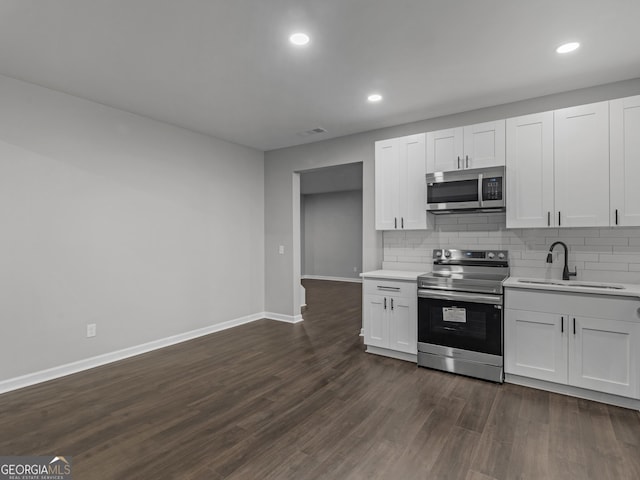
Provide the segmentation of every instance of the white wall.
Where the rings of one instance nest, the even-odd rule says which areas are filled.
[[[362,191],[352,191],[336,192],[305,195],[302,205],[303,215],[303,265],[302,272],[303,276],[317,276],[347,278],[358,278],[362,270]]]
[[[568,92],[411,123],[315,143],[266,152],[265,157],[265,219],[266,227],[265,250],[266,274],[266,310],[291,316],[300,307],[295,297],[298,288],[294,276],[294,255],[299,254],[290,248],[285,251],[285,255],[278,255],[278,245],[293,245],[293,173],[323,167],[363,161],[363,267],[365,271],[380,268],[382,264],[382,233],[375,231],[374,214],[374,142],[378,140],[466,125],[605,100],[640,94],[640,78],[626,81]]]
[[[264,311],[264,170],[263,153],[16,80],[0,77],[0,278],[0,381]],[[85,338],[87,323],[97,323],[97,337]]]
[[[554,247],[554,263],[546,264],[546,256],[551,243],[560,240],[569,246],[569,266],[571,271],[577,268],[577,280],[629,283],[640,283],[640,227],[630,228],[567,228],[533,229],[505,229],[505,213],[484,215],[480,214],[436,215],[434,229],[429,231],[384,232],[384,268],[431,271],[433,248],[492,249],[502,249],[510,251],[511,276],[561,279],[564,262],[564,250],[560,247]]]

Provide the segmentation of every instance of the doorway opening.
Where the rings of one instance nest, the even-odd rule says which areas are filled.
[[[294,180],[294,190],[298,189],[298,194],[294,193],[294,247],[294,277],[299,288],[299,305],[302,310],[306,305],[306,295],[302,280],[326,280],[340,282],[361,282],[360,275],[363,263],[362,218],[362,162],[296,172]]]

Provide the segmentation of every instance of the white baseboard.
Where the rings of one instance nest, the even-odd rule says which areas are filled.
[[[367,345],[366,352],[369,353],[388,357],[392,358],[406,361],[417,364],[417,354],[413,354],[402,352],[397,351],[384,348]]]
[[[308,275],[304,275],[300,278],[304,279],[321,280],[336,281],[345,282],[358,283],[362,283],[362,279],[360,278],[340,277],[326,276]]]
[[[548,391],[555,393],[576,397],[635,410],[640,410],[640,400],[590,390],[572,386],[559,384],[512,374],[505,374],[505,382]]]
[[[290,320],[282,318],[273,318],[273,314],[260,312],[254,314],[198,329],[131,347],[44,370],[5,380],[0,382],[0,394],[58,378],[107,364],[183,342],[265,318],[283,321],[290,323],[296,323],[294,317]]]
[[[270,319],[293,324],[298,323],[303,321],[303,318],[301,314],[293,316],[291,315],[287,315],[269,312],[264,312],[264,318]]]

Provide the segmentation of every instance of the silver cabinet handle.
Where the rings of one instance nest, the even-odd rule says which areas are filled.
[[[558,215],[558,226],[561,226],[561,213],[559,210]]]
[[[619,221],[618,220],[618,209],[615,209],[615,225],[618,225]]]
[[[467,154],[466,159],[466,168],[469,168],[469,157]]]
[[[394,228],[397,229],[397,217],[394,217]]]
[[[384,301],[384,309],[387,309],[387,300],[385,296]]]
[[[548,222],[548,226],[550,226],[550,211],[548,211],[548,215],[547,218]]]
[[[391,305],[391,310],[394,310],[394,302],[393,298],[390,299]]]
[[[401,219],[401,228],[404,229],[404,220],[402,216]]]
[[[561,333],[565,332],[564,331],[564,318],[565,317],[561,316]]]
[[[458,156],[457,159],[457,168],[460,169],[460,156]]]
[[[392,291],[400,291],[400,287],[394,287],[378,285],[377,288],[377,289],[381,290]]]

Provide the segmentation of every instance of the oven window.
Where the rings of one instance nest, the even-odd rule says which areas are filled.
[[[418,305],[419,312],[418,319],[418,342],[427,343],[485,353],[497,355],[502,355],[502,310],[493,305],[465,302],[419,298]]]
[[[427,193],[427,203],[433,203],[469,202],[478,202],[478,179],[474,180],[467,180],[428,184]]]

